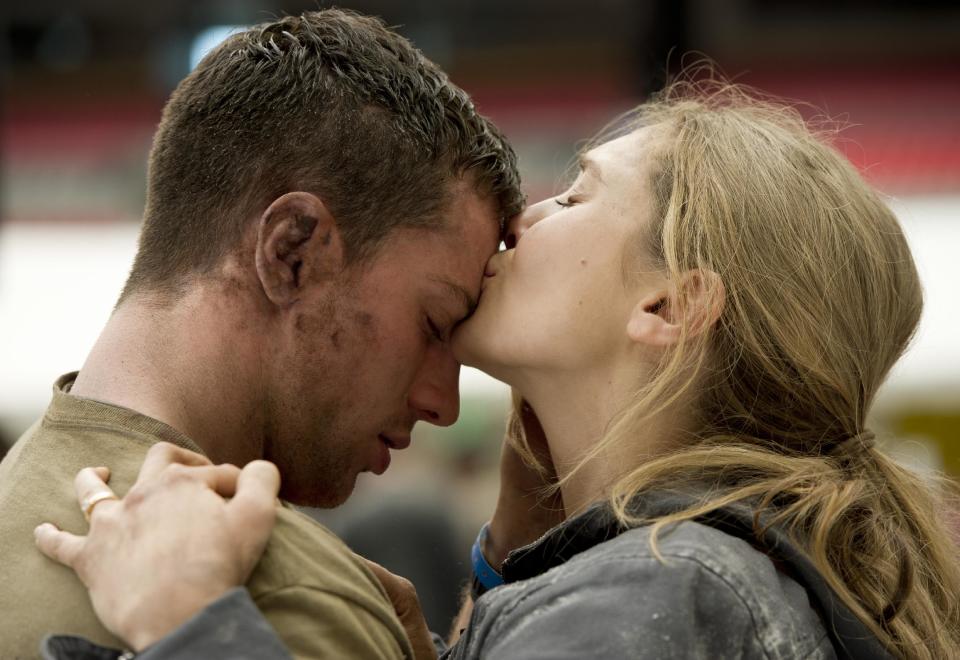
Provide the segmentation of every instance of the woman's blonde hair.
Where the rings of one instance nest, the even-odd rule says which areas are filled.
[[[864,421],[879,387],[908,344],[921,317],[922,291],[912,256],[897,218],[842,155],[828,145],[824,131],[814,131],[794,108],[762,98],[755,92],[723,82],[695,82],[689,77],[674,83],[599,140],[655,124],[665,136],[652,157],[653,228],[638,232],[644,252],[654,257],[677,286],[673,312],[683,318],[691,306],[682,276],[690,271],[716,273],[723,284],[723,310],[708,332],[684,333],[675,348],[665,354],[651,381],[638,392],[579,466],[612,448],[637,443],[651,417],[682,399],[695,401],[696,425],[674,451],[646,462],[618,479],[611,496],[613,509],[624,524],[653,523],[653,545],[662,526],[693,518],[735,502],[746,502],[756,511],[755,523],[782,525],[808,554],[832,589],[893,653],[901,657],[942,658],[960,653],[960,553],[945,521],[957,490],[951,481],[923,479],[871,447]],[[629,503],[640,492],[684,489],[701,495],[696,506],[656,520],[640,520],[630,514]],[[510,432],[522,454],[530,457],[515,415]]]

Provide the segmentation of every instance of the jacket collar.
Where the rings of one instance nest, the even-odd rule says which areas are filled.
[[[780,527],[770,526],[763,529],[763,518],[759,520],[761,529],[755,531],[754,511],[746,504],[740,503],[715,510],[695,519],[695,521],[746,541],[770,558],[780,569],[806,589],[812,607],[818,612],[839,658],[892,658],[875,636],[849,609],[830,588],[811,560]],[[506,583],[534,577],[564,563],[574,556],[615,537],[630,529],[621,525],[606,502],[601,502],[550,530],[534,543],[511,552],[501,568]],[[642,518],[655,518],[685,509],[703,500],[697,493],[658,491],[638,495],[628,504],[630,513]]]

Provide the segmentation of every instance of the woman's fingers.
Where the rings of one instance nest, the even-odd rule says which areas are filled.
[[[103,467],[95,468],[89,467],[83,469],[76,475],[74,483],[77,500],[85,518],[89,521],[97,507],[106,505],[109,500],[117,501],[117,497],[104,480],[109,478],[109,470]]]
[[[391,572],[379,564],[359,555],[355,555],[365,562],[367,566],[380,582],[387,593],[392,605],[400,618],[422,616],[417,593],[413,583],[407,579]]]
[[[232,465],[213,465],[204,457],[168,444],[151,448],[136,483],[121,500],[107,501],[115,497],[107,482],[109,471],[85,467],[74,480],[81,507],[95,512],[88,536],[78,537],[45,523],[35,530],[36,543],[43,554],[73,569],[89,590],[94,609],[106,627],[135,648],[143,648],[193,616],[228,589],[244,583],[258,561],[275,522],[276,498],[280,477],[272,463],[256,462],[243,471]],[[190,575],[190,588],[183,588],[184,575]]]
[[[384,587],[393,603],[406,597],[413,588],[410,582],[391,572],[378,563],[368,559],[360,555],[355,555],[364,561],[367,566],[374,574]]]
[[[438,657],[429,631],[426,624],[415,588],[409,580],[398,575],[392,573],[380,565],[359,555],[355,555],[366,563],[368,567],[383,586],[393,607],[404,628],[413,647],[415,660],[432,660]]]
[[[137,481],[139,483],[154,479],[168,466],[174,464],[180,464],[188,466],[203,466],[212,464],[210,460],[202,455],[166,442],[158,442],[151,447],[141,468]]]
[[[74,484],[78,502],[82,502],[86,498],[95,493],[103,491],[112,491],[106,482],[109,478],[109,469],[104,467],[86,467],[79,471],[75,477]]]
[[[205,464],[198,466],[186,466],[179,462],[171,463],[166,461],[180,457],[179,451],[185,451],[175,447],[177,452],[162,451],[157,453],[158,458],[151,470],[163,464],[166,478],[174,480],[179,479],[196,480],[223,497],[230,497],[235,494],[241,469],[231,464],[212,465],[204,458]],[[90,467],[80,470],[75,478],[75,487],[78,503],[86,518],[91,519],[96,509],[102,506],[113,506],[106,501],[118,499],[106,482],[110,474],[108,469],[103,467],[95,468]],[[143,487],[148,481],[142,470],[137,482]],[[200,455],[187,452],[193,456]]]
[[[260,460],[249,463],[240,473],[236,494],[226,505],[226,516],[238,540],[237,545],[239,563],[244,579],[248,578],[264,550],[276,520],[277,495],[280,484],[280,477],[277,469],[272,463]]]
[[[268,502],[272,505],[278,494],[281,482],[280,474],[276,465],[269,461],[263,460],[255,460],[247,464],[240,473],[237,496],[256,496],[259,501]]]
[[[169,466],[166,470],[167,478],[173,480],[183,479],[188,480],[196,480],[223,497],[232,497],[236,493],[238,481],[241,471],[237,466],[230,464],[191,466],[184,466],[178,464]]]
[[[231,464],[220,464],[220,465],[194,469],[207,471],[208,475],[207,483],[215,492],[224,497],[233,497],[236,493],[241,473],[241,469],[235,465]]]
[[[41,552],[48,557],[75,570],[76,560],[83,548],[86,538],[60,530],[50,523],[44,523],[35,528],[34,533],[36,543]]]
[[[269,461],[257,460],[247,464],[239,474],[236,492],[228,507],[231,517],[241,525],[249,525],[265,530],[268,534],[274,523],[277,498],[280,486],[280,474],[275,465]]]

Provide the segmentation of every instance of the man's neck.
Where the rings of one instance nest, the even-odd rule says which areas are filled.
[[[242,465],[261,456],[264,424],[260,395],[260,384],[246,375],[256,374],[259,367],[255,345],[241,324],[232,323],[237,311],[223,308],[227,301],[213,299],[201,292],[193,292],[167,306],[156,306],[137,294],[126,300],[114,312],[91,351],[71,390],[71,394],[131,409],[165,423],[190,437],[215,463],[228,462]]]

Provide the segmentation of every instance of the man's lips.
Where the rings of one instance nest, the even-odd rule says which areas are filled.
[[[378,437],[385,444],[390,448],[399,450],[406,449],[411,444],[411,439],[409,435],[388,435],[380,433]]]
[[[388,468],[391,462],[390,448],[385,439],[381,436],[377,446],[377,452],[374,458],[373,465],[368,469],[376,475],[382,475]]]
[[[373,465],[369,468],[374,474],[379,475],[383,474],[388,468],[391,462],[390,449],[402,450],[409,446],[411,441],[410,436],[406,434],[388,435],[380,433],[378,437],[377,453],[373,461]]]

